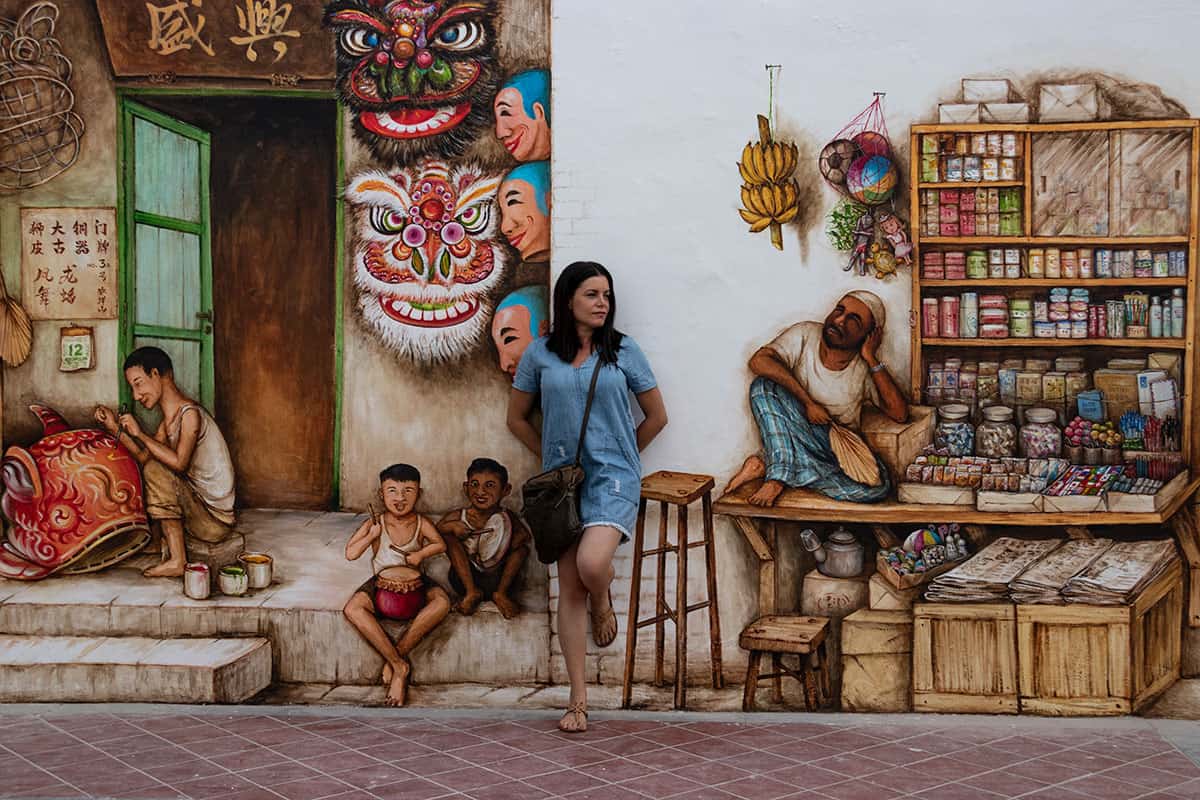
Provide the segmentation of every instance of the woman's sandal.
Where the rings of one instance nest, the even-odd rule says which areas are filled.
[[[587,713],[585,703],[579,702],[569,706],[566,712],[559,722],[558,727],[561,732],[568,733],[581,733],[587,731]]]
[[[611,644],[616,638],[618,631],[618,619],[612,602],[611,587],[608,591],[608,615],[597,615],[593,613],[589,613],[591,623],[593,639],[597,646],[603,648]],[[611,624],[611,634],[602,638],[598,633],[602,624],[606,625]]]

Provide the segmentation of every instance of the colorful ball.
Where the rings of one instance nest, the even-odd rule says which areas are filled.
[[[890,158],[890,144],[888,140],[883,134],[873,131],[864,131],[851,138],[863,155],[878,155]]]
[[[895,191],[898,181],[898,173],[892,161],[884,156],[876,155],[864,155],[855,160],[851,165],[846,176],[846,187],[850,195],[861,202],[870,205],[878,205],[888,200]]]

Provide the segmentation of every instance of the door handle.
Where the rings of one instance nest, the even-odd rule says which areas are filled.
[[[206,321],[211,323],[213,319],[213,314],[211,310],[196,313],[194,317],[198,320]]]

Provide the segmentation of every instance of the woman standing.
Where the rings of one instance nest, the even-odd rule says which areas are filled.
[[[641,468],[639,454],[667,424],[666,410],[650,366],[636,342],[613,327],[616,305],[610,273],[601,264],[575,261],[560,275],[553,292],[553,326],[549,335],[529,345],[522,358],[513,385],[508,412],[508,427],[521,442],[542,458],[544,471],[573,463],[593,371],[599,364],[599,374],[580,461],[586,477],[579,491],[583,536],[557,561],[559,585],[558,629],[570,683],[570,704],[558,727],[566,733],[587,730],[585,666],[587,619],[590,611],[593,639],[600,648],[609,645],[617,636],[617,619],[611,600],[612,558],[618,546],[629,539],[634,528],[640,496]],[[544,424],[540,433],[528,420],[540,393]],[[635,428],[629,398],[630,391],[635,395],[645,420]]]

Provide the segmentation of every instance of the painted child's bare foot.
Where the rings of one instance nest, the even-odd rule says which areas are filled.
[[[757,455],[752,455],[747,458],[738,472],[731,479],[724,489],[725,493],[729,493],[754,480],[764,477],[766,470],[765,462]]]
[[[411,672],[411,666],[406,659],[401,659],[396,665],[390,682],[386,700],[386,705],[398,707],[406,704],[409,677]]]
[[[782,492],[784,488],[783,484],[777,481],[771,480],[764,483],[761,488],[748,498],[748,502],[752,505],[766,507],[774,504]]]
[[[173,561],[167,560],[155,566],[148,568],[143,571],[143,576],[152,578],[157,577],[178,577],[183,576],[186,564],[182,561]]]
[[[467,592],[457,605],[457,609],[459,613],[465,616],[470,616],[474,614],[483,598],[482,593],[477,590]]]
[[[558,724],[559,730],[565,733],[581,733],[587,731],[587,717],[586,704],[583,702],[577,702],[570,705]]]
[[[501,592],[495,592],[492,597],[492,600],[501,614],[506,619],[512,619],[520,613],[520,609],[516,602]]]

